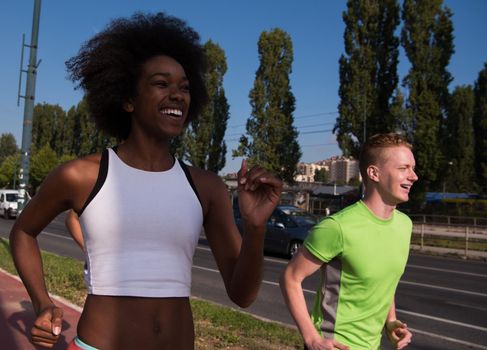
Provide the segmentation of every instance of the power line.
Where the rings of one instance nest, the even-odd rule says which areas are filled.
[[[302,135],[313,134],[325,132],[331,132],[334,130],[332,129],[321,129],[323,130],[318,130],[305,132],[301,132],[298,134]]]
[[[318,144],[312,144],[304,145],[300,145],[300,147],[317,147],[330,146],[334,146],[338,144],[335,142],[328,142],[330,143]]]
[[[296,128],[301,128],[299,129],[306,128],[315,127],[319,126],[323,126],[332,124],[336,124],[333,122],[327,122],[323,123],[315,124],[308,125],[296,126]]]
[[[332,111],[328,112],[323,112],[312,114],[302,115],[298,116],[294,116],[294,119],[304,119],[311,118],[319,116],[328,115],[334,115],[338,114],[338,111]],[[231,129],[240,127],[245,126],[247,125],[245,124],[236,124],[238,125],[233,125],[226,127]]]
[[[309,128],[321,126],[333,125],[335,123],[333,122],[324,122],[326,123],[312,124],[310,125],[296,126],[296,128],[299,132],[299,129]],[[242,135],[241,131],[236,133],[228,134],[226,135],[227,137],[238,136]],[[324,130],[327,131],[333,131],[331,130]],[[300,131],[301,134],[306,133],[306,132],[301,133]],[[315,131],[318,132],[320,131]]]
[[[331,132],[334,130],[332,129],[320,129],[322,130],[318,130],[303,132],[299,132],[299,136],[304,135],[314,134],[327,132]],[[227,139],[225,138],[223,139],[227,142],[239,141],[241,139],[239,138]],[[242,135],[239,133],[235,134],[227,135],[229,136],[233,136]]]

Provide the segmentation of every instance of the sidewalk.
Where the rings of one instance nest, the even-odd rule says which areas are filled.
[[[30,299],[23,285],[18,277],[11,275],[0,268],[0,348],[3,350],[28,350],[45,349],[45,348],[33,346],[30,342],[30,330],[35,319]],[[68,344],[76,335],[76,330],[81,308],[57,297],[53,297],[56,304],[64,309],[64,318],[61,338],[53,349],[56,350],[65,350]]]

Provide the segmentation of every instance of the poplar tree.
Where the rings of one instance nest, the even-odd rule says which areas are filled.
[[[480,72],[474,88],[475,100],[475,106],[473,119],[475,143],[475,170],[477,183],[485,196],[487,193],[487,63],[484,63],[484,68]]]
[[[472,87],[467,85],[456,87],[449,99],[446,123],[446,134],[444,138],[445,144],[445,161],[446,169],[441,172],[444,178],[443,183],[445,183],[449,192],[468,192],[474,190],[474,141],[473,126],[472,122],[474,110],[474,95]]]
[[[395,119],[391,109],[392,100],[398,83],[397,71],[399,39],[394,33],[400,21],[399,12],[400,8],[396,0],[348,0],[347,9],[343,14],[345,25],[344,39],[345,53],[340,57],[339,64],[340,85],[339,90],[340,102],[338,107],[339,113],[333,132],[337,134],[337,141],[344,155],[357,157],[361,146],[368,136],[381,132],[391,132],[401,125],[401,121]]]
[[[417,171],[421,180],[413,188],[413,199],[421,200],[425,192],[431,189],[438,180],[438,174],[441,169],[442,163],[441,145],[439,139],[441,127],[444,120],[448,97],[448,86],[452,79],[447,69],[451,57],[454,52],[452,14],[449,8],[442,6],[442,0],[404,0],[402,13],[403,25],[401,36],[402,43],[411,65],[410,69],[403,82],[409,91],[407,105],[412,117],[412,123],[411,128],[414,132],[413,144],[416,160]]]
[[[293,182],[296,166],[301,156],[300,146],[297,141],[298,133],[293,124],[294,120],[293,115],[295,108],[295,98],[291,91],[289,76],[292,70],[293,54],[292,42],[290,36],[281,29],[277,28],[261,34],[258,43],[258,51],[260,63],[254,81],[254,85],[249,94],[250,102],[252,109],[251,115],[246,124],[247,135],[241,135],[238,149],[233,151],[233,156],[247,156],[251,164],[256,163],[279,175],[287,182]]]
[[[15,189],[18,184],[18,179],[20,171],[20,158],[21,156],[19,151],[6,157],[0,164],[0,188],[10,188]]]
[[[227,66],[225,54],[219,45],[210,40],[204,44],[204,48],[207,57],[208,69],[206,76],[207,89],[209,97],[209,102],[202,112],[200,116],[192,121],[185,133],[182,146],[186,152],[186,158],[194,165],[204,169],[210,170],[216,173],[225,166],[226,146],[224,137],[229,117],[229,106],[225,95],[225,91],[223,85],[223,78],[227,70]]]
[[[73,127],[73,146],[71,154],[73,154],[79,157],[94,153],[100,152],[107,147],[116,143],[115,138],[108,136],[97,128],[89,112],[87,104],[85,99],[82,99],[75,108],[68,113],[73,120],[69,122]]]
[[[12,133],[4,133],[0,135],[0,164],[8,157],[17,153],[19,149],[18,148],[15,137]]]
[[[38,150],[47,144],[50,146],[51,150],[58,150],[58,140],[62,138],[63,122],[64,124],[65,112],[61,106],[44,103],[41,104],[37,104],[34,108],[32,130],[32,144],[33,150]]]

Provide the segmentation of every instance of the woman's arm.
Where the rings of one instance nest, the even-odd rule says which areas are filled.
[[[220,179],[215,176],[207,180],[209,186],[205,186],[210,191],[205,191],[205,197],[209,198],[204,227],[206,235],[223,279],[228,294],[231,300],[241,307],[247,307],[256,299],[262,278],[263,254],[263,241],[266,230],[266,223],[272,212],[279,201],[282,188],[282,182],[261,167],[255,167],[248,170],[244,161],[238,177],[238,189],[239,205],[243,221],[243,232],[241,236],[234,221],[232,205],[226,187]]]
[[[87,190],[93,180],[86,176],[89,181],[80,181],[84,172],[90,165],[80,159],[59,167],[46,177],[38,192],[27,205],[17,219],[10,233],[10,248],[15,265],[31,299],[37,318],[31,331],[33,343],[50,348],[58,340],[61,329],[62,317],[62,310],[57,308],[49,296],[45,283],[41,256],[36,236],[60,213],[71,208],[80,206]]]

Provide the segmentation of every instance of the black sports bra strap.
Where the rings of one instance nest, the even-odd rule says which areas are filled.
[[[85,209],[94,198],[99,191],[102,187],[106,179],[108,171],[108,166],[109,158],[108,149],[105,149],[102,153],[101,157],[99,170],[97,180],[90,194],[82,208],[78,214],[80,217]]]

